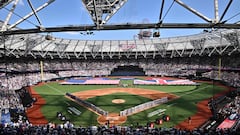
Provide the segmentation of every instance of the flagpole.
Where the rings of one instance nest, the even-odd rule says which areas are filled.
[[[222,60],[221,62],[221,57],[219,58],[218,67],[218,77],[219,81],[221,77],[221,64]]]
[[[44,62],[40,61],[40,66],[41,76],[41,80],[42,82],[44,77],[43,72],[43,63]]]

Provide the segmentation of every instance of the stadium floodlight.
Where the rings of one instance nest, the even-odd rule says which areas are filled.
[[[94,35],[94,32],[92,31],[87,30],[85,31],[80,32],[81,35]]]
[[[153,32],[153,37],[160,37],[160,31],[158,30]]]
[[[49,33],[45,36],[46,41],[47,40],[54,40],[53,36]]]
[[[47,29],[41,25],[39,26],[38,27],[41,32],[43,32]]]

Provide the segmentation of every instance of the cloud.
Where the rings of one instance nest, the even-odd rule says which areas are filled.
[[[65,32],[66,34],[75,35],[79,35],[79,32]]]
[[[26,4],[24,4],[23,0],[19,0],[18,4],[24,6]]]

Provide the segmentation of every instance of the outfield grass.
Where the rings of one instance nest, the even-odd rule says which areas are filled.
[[[124,125],[134,124],[138,123],[143,125],[150,121],[155,121],[155,119],[161,117],[156,115],[150,118],[147,117],[148,113],[152,112],[158,109],[166,109],[166,114],[171,116],[171,122],[165,122],[162,126],[168,127],[173,126],[177,124],[188,117],[192,115],[196,112],[196,104],[200,101],[210,98],[214,94],[221,92],[223,88],[209,84],[204,83],[199,86],[139,86],[130,86],[133,87],[157,90],[175,94],[181,97],[171,101],[167,103],[153,108],[139,113],[128,117],[127,121]],[[76,125],[81,125],[85,126],[92,125],[98,125],[97,120],[97,115],[83,107],[68,99],[64,96],[66,92],[72,93],[73,92],[89,90],[95,89],[110,88],[118,87],[115,85],[61,85],[55,82],[52,82],[45,85],[33,87],[46,101],[46,105],[43,106],[41,110],[46,118],[51,122],[60,123],[60,122],[56,117],[56,112],[62,112],[68,118]],[[149,101],[149,99],[142,97],[138,96],[134,96],[135,100],[128,100],[133,98],[131,94],[125,93],[112,93],[114,94],[88,99],[89,102],[95,103],[95,105],[99,106],[103,109],[109,110],[114,112],[118,112],[124,108],[129,108],[130,106],[134,106],[141,103]],[[67,112],[67,108],[69,105],[75,107],[83,113],[79,117],[71,114]],[[120,104],[121,108],[117,107],[117,105],[110,102],[114,98],[121,98],[127,100],[126,104]],[[128,79],[127,82],[122,82],[131,84]]]

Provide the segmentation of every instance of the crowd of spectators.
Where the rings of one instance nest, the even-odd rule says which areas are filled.
[[[235,72],[230,72],[224,71],[219,74],[219,72],[217,71],[210,71],[208,72],[207,72],[203,74],[202,73],[202,77],[208,78],[212,79],[219,80],[226,82],[231,86],[236,87],[240,87],[240,74]]]
[[[146,75],[151,76],[187,76],[191,75],[196,76],[196,72],[199,70],[204,70],[203,77],[221,80],[228,83],[230,86],[239,87],[240,85],[240,62],[239,57],[233,57],[227,56],[222,58],[221,67],[222,71],[220,75],[217,68],[219,68],[218,59],[214,61],[212,57],[194,58],[151,59],[123,60],[125,59],[113,60],[91,60],[93,61],[83,60],[79,61],[73,60],[49,60],[43,61],[43,69],[44,71],[43,78],[40,72],[41,66],[40,62],[36,60],[31,60],[26,62],[20,61],[11,61],[7,63],[0,62],[0,68],[2,72],[0,78],[0,110],[5,108],[25,110],[20,100],[19,96],[15,91],[25,86],[34,85],[42,81],[66,77],[77,76],[106,76],[111,75],[111,71],[119,66],[132,65],[143,69]],[[58,126],[51,128],[48,126],[41,126],[37,127],[29,124],[26,126],[20,125],[8,127],[1,126],[0,132],[8,132],[9,127],[18,133],[18,131],[31,133],[44,132],[66,132],[64,133],[73,132],[75,133],[80,132],[84,132],[88,133],[93,132],[87,128],[79,127],[78,128],[74,127],[70,129],[60,128]],[[147,132],[156,132],[160,133],[165,132],[191,133],[196,132],[196,133],[205,132],[198,129],[194,131],[181,130],[173,128],[167,129],[151,129],[147,128]],[[97,127],[96,133],[102,132],[100,133],[106,132],[106,134],[115,134],[113,132],[121,133],[123,128],[121,128],[121,132],[115,129],[116,127],[109,128]],[[146,127],[144,126],[140,128],[131,129],[129,126],[124,132],[133,134],[134,132],[138,132],[140,134],[146,132]],[[224,131],[210,131],[215,133]],[[49,131],[45,130],[49,128]]]
[[[146,76],[191,76],[189,75],[195,76],[197,71],[201,70],[210,71],[217,71],[219,67],[219,57],[215,56],[210,57],[204,56],[205,57],[177,58],[153,59],[139,59],[129,60],[125,59],[113,60],[57,60],[47,60],[43,61],[42,67],[44,71],[48,72],[49,71],[54,72],[57,76],[61,77],[82,76],[106,76],[110,75],[113,70],[119,66],[129,66],[133,65],[143,69],[143,73],[144,71]],[[7,69],[7,71],[13,71],[24,72],[28,71],[33,72],[40,72],[41,66],[40,62],[36,60],[31,60],[27,62],[21,61],[13,61],[6,64],[4,63],[0,63],[0,69]],[[221,58],[221,64],[220,66],[222,71],[231,72],[239,76],[240,66],[240,60],[239,56],[225,56]],[[227,73],[224,79],[225,81],[228,77]]]
[[[24,110],[23,105],[22,105],[19,97],[14,90],[10,90],[6,88],[8,87],[0,87],[0,110],[7,109],[15,109]]]
[[[26,73],[22,74],[10,75],[6,77],[1,77],[0,80],[1,83],[0,84],[1,86],[6,87],[10,90],[16,90],[20,89],[25,86],[29,86],[34,85],[41,81],[43,81],[50,80],[54,78],[58,78],[58,76],[57,75],[53,73],[49,73],[45,72],[43,75],[43,77],[42,79],[41,73],[37,72],[39,73]]]
[[[94,60],[90,61],[86,60],[82,60],[78,61],[74,60],[61,60],[63,61],[47,60],[43,61],[42,68],[46,72],[44,76],[46,80],[53,78],[59,78],[77,76],[107,76],[111,75],[112,71],[119,66],[137,66],[143,70],[147,76],[195,76],[199,70],[206,72],[203,76],[209,78],[214,79],[218,77],[218,73],[219,63],[218,57],[198,57],[196,58],[176,58],[168,59],[170,58],[162,59],[150,59],[128,60],[121,59],[119,60]],[[21,86],[30,85],[35,84],[40,81],[40,73],[41,65],[39,61],[20,62],[14,61],[16,62],[9,62],[8,64],[0,63],[0,69],[9,69],[6,71],[13,71],[24,72],[25,74],[15,75],[12,78],[11,76],[8,78],[9,82],[14,82],[14,83],[9,83],[10,89],[17,86],[19,86],[15,84],[20,82],[26,84],[18,84]],[[240,74],[239,76],[240,66],[240,57],[231,57],[227,56],[221,59],[221,70],[222,74],[220,79],[231,84],[232,86],[236,87],[240,86],[239,82]],[[6,79],[1,79],[2,84],[7,84]],[[28,72],[32,72],[32,74],[28,73],[26,75],[26,70]],[[23,81],[17,81],[20,80],[26,80],[29,82]],[[52,73],[46,73],[50,71]],[[29,79],[23,79],[27,77]],[[14,86],[10,85],[14,84]]]
[[[226,118],[228,117],[232,120],[239,119],[239,122],[240,120],[239,116],[240,118],[240,92],[238,92],[237,95],[232,97],[233,99],[233,100],[222,107],[218,112],[218,113],[222,118]]]
[[[80,76],[78,75],[85,76],[93,76],[91,77],[98,76],[106,76],[110,75],[110,71],[109,70],[101,69],[97,70],[93,69],[91,70],[76,70],[72,71],[74,70],[68,71],[59,71],[58,73],[59,77],[65,77]]]
[[[106,125],[98,126],[91,126],[87,127],[77,126],[68,121],[65,122],[57,125],[57,124],[50,123],[45,125],[32,125],[29,123],[15,123],[12,125],[0,125],[0,134],[19,135],[238,135],[240,130],[238,128],[236,131],[232,131],[227,129],[223,130],[224,129],[208,130],[197,128],[192,130],[182,129],[171,127],[172,128],[154,127],[150,127],[150,125],[146,124],[147,125],[127,126],[114,126],[110,127]]]

